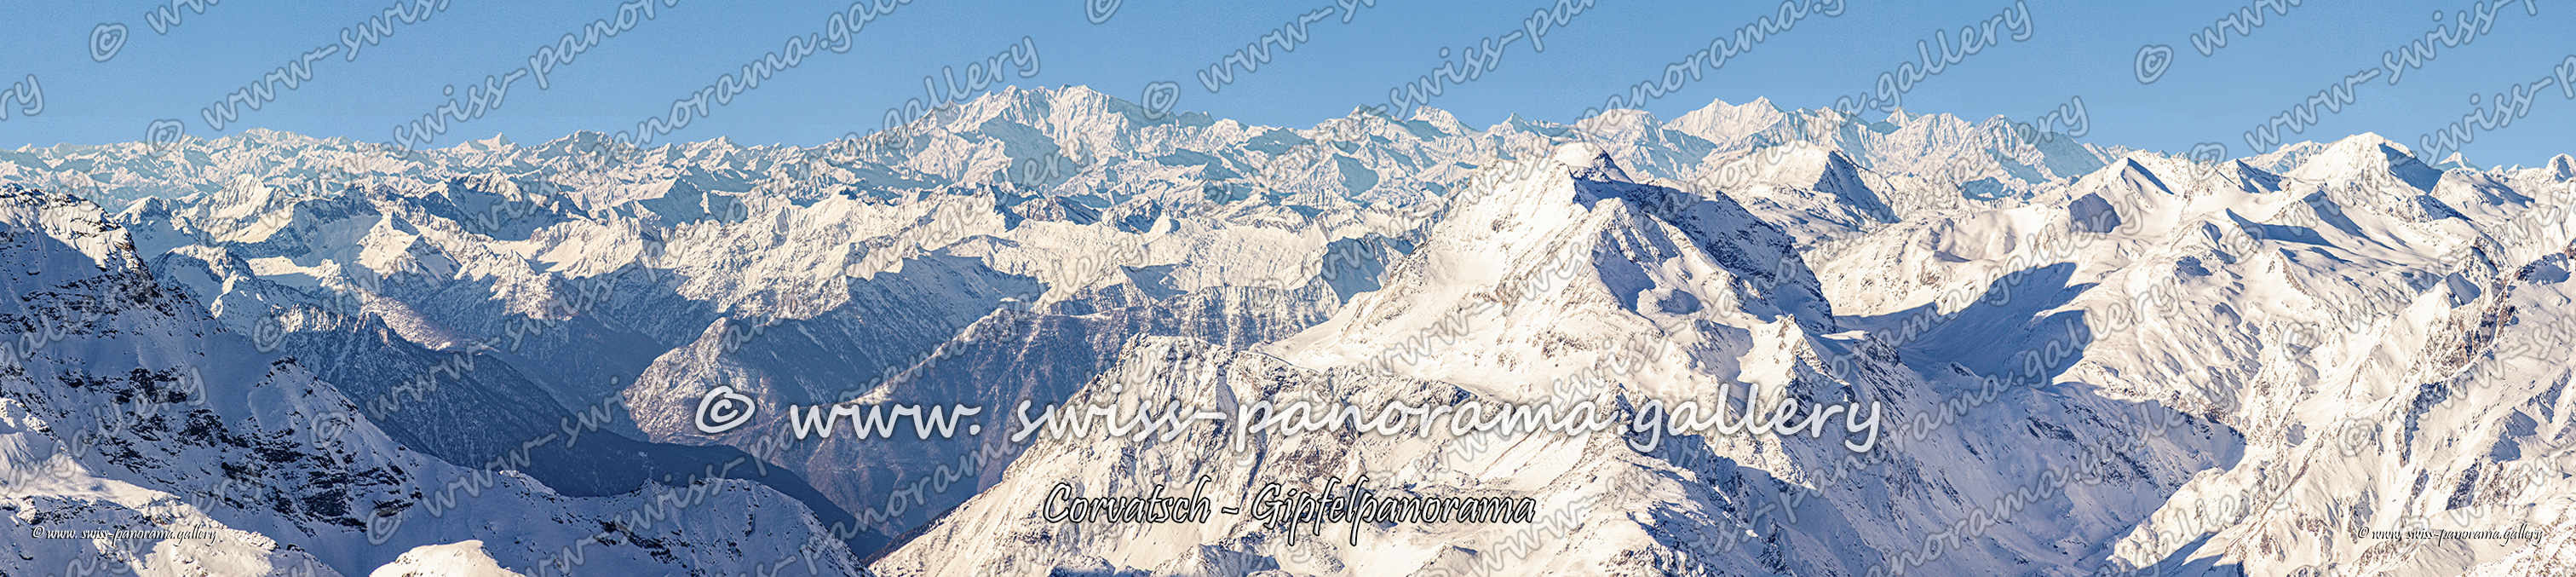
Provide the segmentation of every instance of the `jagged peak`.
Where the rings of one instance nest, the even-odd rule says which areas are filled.
[[[2174,191],[2165,179],[2134,154],[2133,154],[2080,179],[2088,184],[2084,188],[2097,190],[2106,189],[2138,195],[2174,195]]]
[[[2468,160],[2459,152],[2454,151],[2441,161],[2432,165],[2436,169],[2448,170],[2453,169],[2480,170],[2478,165]]]
[[[1609,182],[1634,182],[1617,163],[1607,150],[1597,144],[1589,142],[1572,142],[1558,146],[1551,157],[1553,161],[1569,169],[1572,176],[1579,179]]]
[[[2278,174],[2256,167],[2241,159],[2227,162],[2228,168],[2232,170],[2234,177],[2240,181],[2242,190],[2253,193],[2274,192],[2281,190],[2281,178]]]
[[[1436,126],[1444,127],[1464,127],[1453,114],[1445,110],[1428,106],[1416,106],[1410,120],[1431,123]]]
[[[1901,126],[1905,125],[1915,117],[1908,114],[1906,110],[1900,106],[1893,108],[1889,113],[1882,117],[1882,121]]]
[[[719,135],[713,139],[685,144],[686,148],[692,151],[709,150],[738,150],[743,147],[733,142],[728,136]]]
[[[172,216],[171,203],[157,196],[147,196],[129,203],[127,207],[118,213],[117,222],[129,224],[143,222],[149,220],[169,220]]]
[[[1491,128],[1487,132],[1523,132],[1551,137],[1561,136],[1570,128],[1575,126],[1542,120],[1533,120],[1513,113],[1504,121]]]
[[[1709,105],[1672,119],[1668,127],[1677,131],[1718,143],[1742,142],[1777,127],[1794,113],[1781,110],[1766,99],[1758,99],[1742,105],[1732,105],[1720,100],[1712,100]]]

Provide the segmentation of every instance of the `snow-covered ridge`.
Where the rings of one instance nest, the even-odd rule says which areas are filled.
[[[211,517],[281,569],[312,558],[342,574],[438,566],[539,575],[588,559],[580,570],[773,571],[788,557],[889,574],[1086,573],[1497,574],[2078,574],[2135,566],[2273,574],[2528,572],[2564,563],[2561,364],[2575,159],[2492,171],[2429,163],[2374,134],[2213,161],[2098,146],[1939,115],[1854,116],[1719,102],[1669,122],[1628,110],[1567,126],[1516,118],[1479,131],[1428,108],[1405,120],[1362,111],[1303,130],[1164,115],[1083,88],[1002,91],[935,112],[879,138],[808,148],[708,142],[622,149],[588,133],[526,146],[497,137],[429,151],[392,151],[263,130],[156,151],[144,143],[0,152],[0,178],[44,189],[8,203],[12,262],[26,262],[12,352],[28,372],[1,395],[26,415],[24,457],[170,495],[342,493],[347,515],[253,505]],[[835,403],[1070,407],[1111,398],[1228,404],[1304,394],[1323,405],[1708,398],[1738,389],[1738,407],[1883,403],[1885,437],[1869,452],[1755,435],[1677,435],[1646,452],[1618,434],[1398,439],[1268,435],[1243,462],[1216,433],[1156,441],[794,438],[777,413]],[[1532,528],[1398,525],[1363,529],[1365,547],[1288,546],[1254,523],[1127,531],[1042,522],[1034,506],[1059,481],[1102,495],[1202,474],[1232,482],[1369,477],[1415,494],[1534,499]],[[45,437],[47,431],[125,428],[72,407],[142,405],[57,378],[126,380],[122,365],[179,390],[160,415],[201,397],[220,422],[327,480],[251,484],[211,463],[267,457],[144,435],[115,436],[141,454],[211,455],[156,474]],[[699,400],[721,385],[767,416],[711,436],[694,426]],[[2545,530],[2543,540],[2409,543],[2368,535],[2417,527],[2450,530]],[[223,398],[290,392],[296,404],[232,410]],[[672,514],[634,533],[602,533],[593,519],[647,519]],[[723,555],[695,535],[751,529]],[[44,329],[66,320],[118,327],[115,334]],[[50,485],[21,500],[88,494]],[[339,538],[292,527],[337,522]]]
[[[803,506],[757,483],[719,479],[684,484],[694,500],[661,510],[704,529],[728,526],[765,537],[755,546],[684,537],[679,527],[609,523],[617,510],[654,505],[674,488],[657,485],[607,497],[567,497],[516,471],[485,472],[467,507],[424,515],[420,498],[451,479],[476,477],[463,468],[409,449],[364,417],[326,428],[323,415],[355,413],[356,403],[292,358],[255,352],[248,338],[222,330],[197,300],[159,284],[125,238],[129,231],[97,219],[100,209],[81,199],[0,186],[0,229],[17,288],[0,315],[37,339],[0,372],[0,439],[8,475],[0,500],[16,526],[3,538],[19,554],[0,560],[14,574],[81,574],[101,571],[153,575],[362,574],[445,543],[484,541],[482,560],[532,570],[556,551],[607,526],[620,536],[612,546],[593,545],[583,563],[597,569],[640,570],[668,566],[673,553],[685,554],[684,567],[736,572],[803,548],[828,564],[855,571],[855,559],[835,541],[804,539],[820,529]],[[803,523],[756,527],[715,510],[767,509]],[[97,530],[128,532],[116,538],[57,538]]]

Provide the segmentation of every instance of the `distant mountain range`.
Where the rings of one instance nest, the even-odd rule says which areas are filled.
[[[14,334],[0,378],[1,509],[14,518],[0,572],[36,575],[685,574],[1510,575],[2079,575],[2149,567],[2160,574],[2547,574],[2572,568],[2565,407],[2576,160],[2561,154],[2539,169],[2428,165],[2403,145],[2367,134],[2236,159],[2199,159],[2089,144],[2008,122],[1898,113],[1882,118],[1721,102],[1671,120],[1618,110],[1570,126],[1515,118],[1480,131],[1428,107],[1403,120],[1365,110],[1301,130],[1174,114],[1077,88],[996,91],[887,133],[810,148],[705,142],[638,149],[590,132],[530,146],[498,137],[420,152],[259,130],[217,140],[0,150],[0,246],[14,290],[0,317]],[[1021,400],[1049,406],[1208,407],[1295,397],[1333,403],[1713,399],[1731,390],[1736,404],[1882,402],[1885,432],[1866,454],[1814,437],[1693,434],[1638,452],[1624,435],[1273,435],[1238,453],[1221,426],[1196,425],[1177,436],[1002,439]],[[1247,518],[1145,526],[1050,523],[1039,514],[1057,482],[1121,496],[1213,478],[1208,497],[1238,504],[1271,481],[1313,489],[1362,477],[1393,495],[1536,499],[1534,523],[1335,525],[1295,543]],[[843,403],[983,406],[983,433],[931,439],[796,436],[789,408]],[[742,424],[708,434],[703,400],[721,387],[756,407]],[[58,539],[46,530],[213,531],[214,539]],[[2393,539],[2374,531],[2539,531],[2538,539]]]

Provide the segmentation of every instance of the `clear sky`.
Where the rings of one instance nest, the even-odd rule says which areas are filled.
[[[2245,132],[2359,73],[2382,72],[2351,84],[2351,104],[2318,110],[2314,125],[2280,140],[2326,140],[2373,131],[2410,146],[2524,85],[2524,115],[2474,128],[2464,154],[2479,165],[2538,165],[2555,153],[2576,153],[2576,105],[2553,77],[2576,51],[2576,5],[2360,2],[2356,0],[2108,2],[2009,1],[1915,2],[1660,2],[1596,0],[1534,34],[1532,12],[1557,6],[1530,0],[1225,3],[1164,0],[921,0],[894,5],[847,38],[847,52],[818,51],[742,92],[655,142],[730,138],[739,143],[811,145],[880,127],[887,111],[924,94],[923,79],[951,66],[961,78],[1017,45],[1035,48],[1033,76],[1005,56],[1003,82],[1026,87],[1077,84],[1140,101],[1154,82],[1170,82],[1176,107],[1262,125],[1304,127],[1388,100],[1388,91],[1450,62],[1469,67],[1467,49],[1493,38],[1502,49],[1473,78],[1427,100],[1472,126],[1487,127],[1510,115],[1566,122],[1645,81],[1678,89],[1635,106],[1669,119],[1712,102],[1767,98],[1784,107],[1812,108],[1880,89],[1882,72],[1901,85],[1905,110],[2030,120],[2080,96],[2090,123],[2082,141],[2184,153],[2199,143],[2224,143],[2229,156],[2251,155]],[[171,1],[17,2],[0,3],[0,76],[7,118],[0,121],[0,146],[138,142],[157,119],[202,139],[255,127],[381,142],[450,99],[469,106],[470,85],[530,67],[530,60],[579,43],[578,55],[511,83],[504,102],[427,140],[431,148],[501,134],[527,144],[582,130],[625,131],[800,36],[832,41],[829,14],[877,14],[847,2],[659,0],[623,4],[604,0],[568,2],[230,0],[177,8],[179,22],[156,29],[148,12]],[[1272,33],[1270,60],[1210,91],[1196,73]],[[1767,16],[1775,29],[1711,69],[1691,56]],[[1950,62],[1929,41],[1961,42],[1959,30],[2001,16],[1996,43]],[[2264,20],[2203,55],[2191,36],[2241,10]],[[249,93],[221,129],[205,117],[210,105],[254,83],[272,86],[272,94]],[[2152,84],[2140,82],[2142,48],[2162,45],[2171,55]],[[1914,81],[1898,67],[1920,61],[1919,40],[1943,70]],[[600,19],[620,32],[597,41],[557,42]],[[310,79],[263,81],[311,53]],[[2431,47],[2418,67],[2399,49],[2415,41]],[[31,116],[23,96],[40,90],[42,109]],[[383,17],[395,5],[420,18]],[[2424,39],[2438,28],[2453,41]]]

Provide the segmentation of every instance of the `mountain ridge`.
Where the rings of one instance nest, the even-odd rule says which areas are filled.
[[[1627,110],[1568,126],[1517,118],[1477,131],[1430,107],[1403,121],[1364,111],[1307,128],[1258,127],[1194,114],[1163,116],[1091,90],[1004,88],[875,137],[813,147],[745,146],[722,139],[636,150],[587,132],[533,145],[494,139],[402,152],[260,130],[211,141],[22,149],[0,158],[0,177],[79,192],[16,192],[10,230],[54,244],[6,251],[58,285],[106,266],[170,296],[148,305],[229,356],[334,365],[281,372],[328,402],[374,445],[401,445],[406,469],[508,477],[507,498],[562,503],[564,518],[612,518],[709,466],[737,460],[723,498],[796,512],[763,550],[705,562],[663,559],[641,541],[552,530],[543,544],[414,514],[420,555],[479,566],[467,537],[501,570],[533,575],[588,537],[633,570],[735,571],[822,547],[847,571],[898,574],[1073,571],[1199,574],[1231,567],[1316,575],[1384,572],[2083,573],[2161,563],[2174,570],[2498,572],[2549,566],[2552,544],[2475,544],[2448,558],[2398,555],[2404,544],[2302,527],[2395,527],[2474,511],[2560,523],[2544,483],[2564,413],[2546,352],[2562,299],[2573,162],[2491,171],[2428,163],[2372,134],[2235,159],[2199,159],[2083,143],[2009,122],[1904,113],[1868,122],[1840,112],[1717,103],[1669,121]],[[1713,393],[1744,383],[1744,404],[1885,402],[1890,439],[1863,458],[1827,443],[1715,435],[1672,439],[1642,454],[1613,434],[1558,440],[1277,438],[1247,464],[1193,436],[1155,443],[1074,439],[998,448],[967,438],[900,443],[786,439],[785,407],[846,403],[1078,404],[1133,397],[1222,405],[1283,394],[1358,401],[1612,399],[1618,404]],[[1371,476],[1414,494],[1532,497],[1556,533],[1533,543],[1492,527],[1369,527],[1360,550],[1282,549],[1251,523],[1122,532],[1031,522],[1034,500],[1060,479],[1141,488],[1146,473],[1248,480]],[[530,464],[470,471],[553,429],[586,431],[555,472]],[[754,400],[753,421],[718,435],[697,429],[702,397],[720,385]],[[345,574],[399,561],[407,552],[353,542],[313,541],[363,552],[318,560]],[[363,487],[432,489],[368,505],[412,511],[447,481],[396,474]],[[57,411],[82,388],[10,380],[30,411]],[[2196,512],[2229,495],[2272,501],[2220,519]],[[204,478],[125,481],[167,494],[203,491]],[[473,504],[471,519],[507,524],[515,512]],[[731,527],[723,512],[689,507],[689,522]],[[281,450],[340,456],[309,442]],[[90,471],[124,466],[75,456]],[[55,356],[25,366],[68,371]]]

